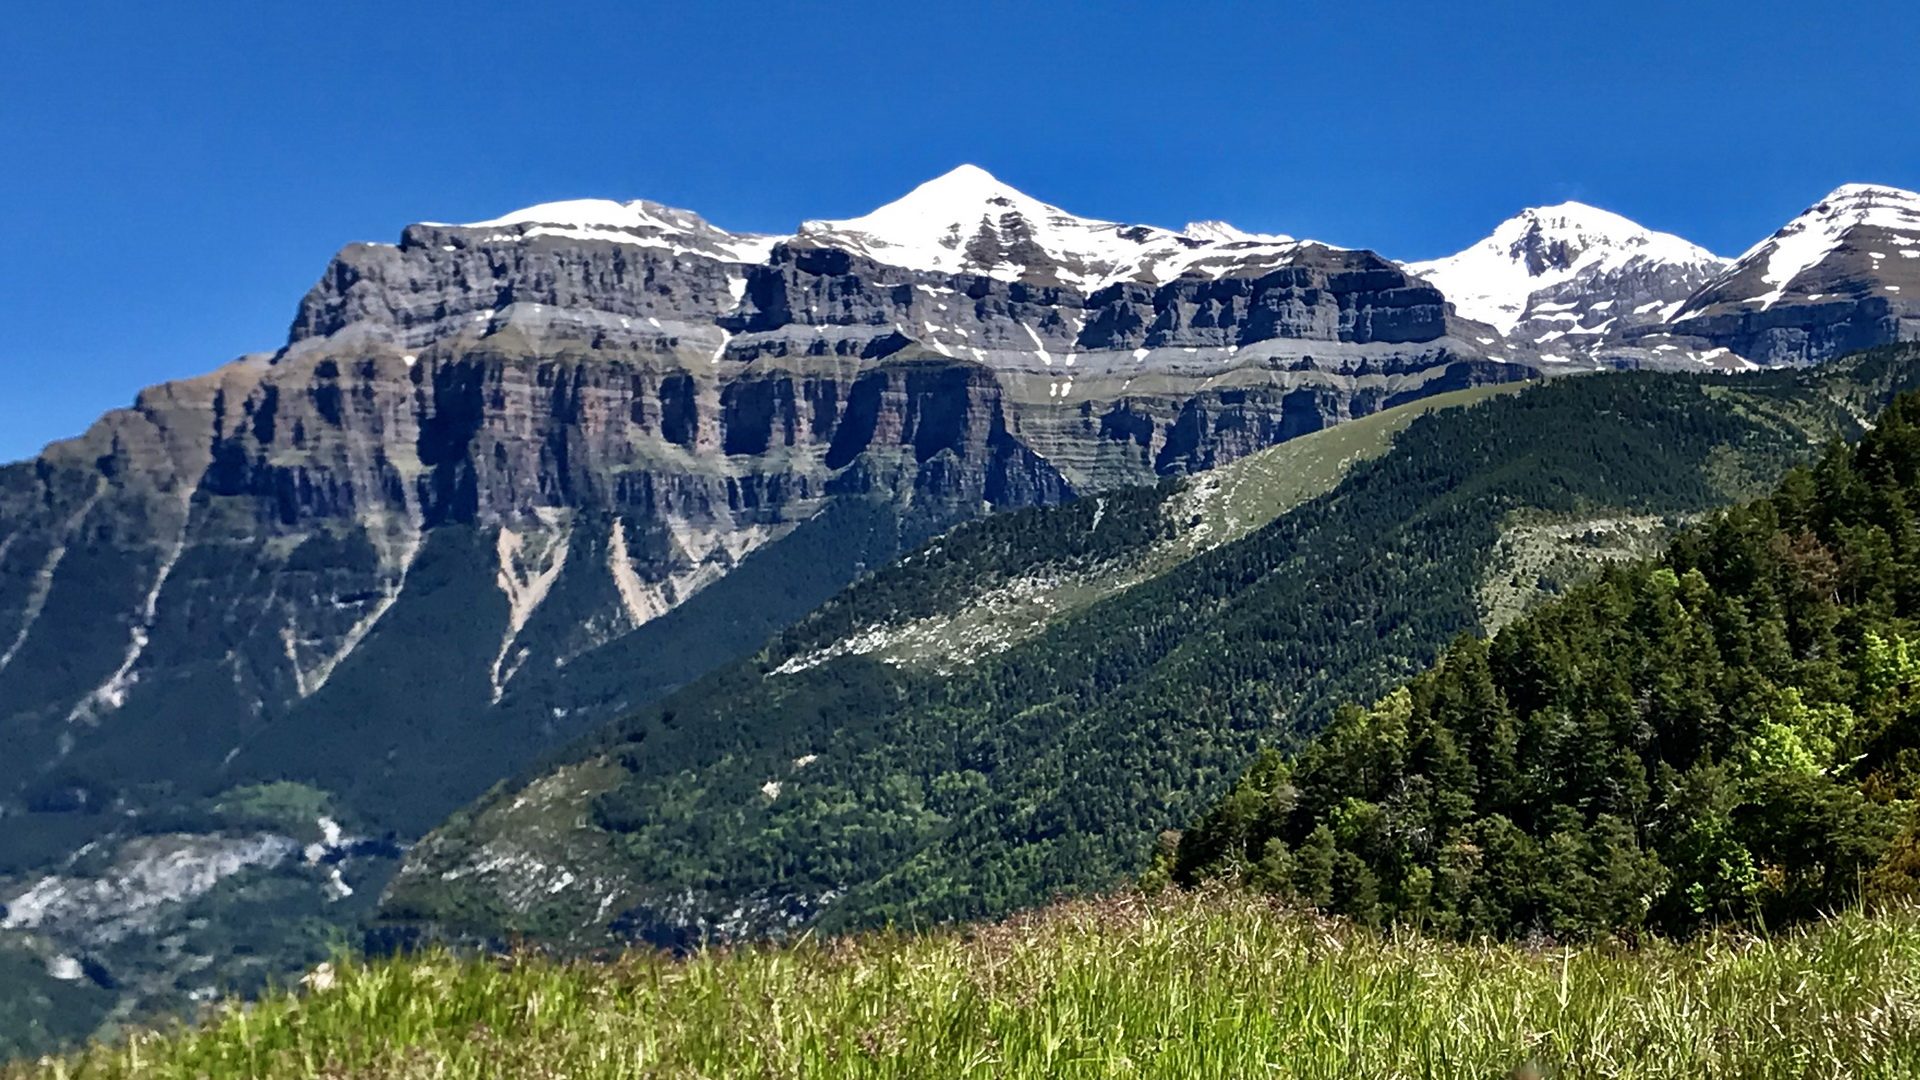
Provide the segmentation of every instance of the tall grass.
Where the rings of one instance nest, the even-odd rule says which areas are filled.
[[[1072,902],[993,926],[709,952],[683,962],[635,952],[612,962],[457,959],[441,953],[370,964],[341,962],[330,987],[275,997],[211,1017],[200,1029],[134,1038],[67,1058],[1,1070],[0,1076],[119,1077],[1182,1077],[1888,1077],[1920,1075],[1920,911],[1840,916],[1802,933],[1771,940],[1724,937],[1694,944],[1543,949],[1436,942],[1410,933],[1377,934],[1282,909],[1257,898],[1219,892]]]

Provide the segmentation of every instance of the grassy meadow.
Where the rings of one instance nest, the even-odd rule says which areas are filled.
[[[196,1029],[147,1034],[64,1058],[0,1067],[0,1077],[527,1078],[675,1077],[1183,1077],[1888,1077],[1920,1075],[1920,910],[1845,914],[1777,939],[1727,934],[1688,944],[1598,944],[1572,948],[1442,942],[1404,931],[1372,932],[1222,889],[1068,902],[997,924],[705,952],[685,960],[636,951],[602,962],[527,957],[458,959],[438,952],[371,964],[344,960],[301,990],[210,1013]]]

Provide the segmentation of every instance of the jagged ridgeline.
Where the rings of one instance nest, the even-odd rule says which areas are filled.
[[[1774,926],[1831,912],[1856,900],[1920,895],[1920,646],[1920,394],[1898,396],[1862,439],[1789,474],[1773,495],[1679,532],[1664,556],[1615,567],[1485,639],[1463,637],[1433,667],[1368,708],[1342,707],[1327,730],[1292,757],[1271,751],[1180,841],[1170,868],[1181,882],[1227,873],[1370,923],[1394,919],[1470,934],[1687,932],[1715,919],[1759,920]]]
[[[992,913],[1139,871],[1158,831],[1190,822],[1242,773],[1256,746],[1311,734],[1346,700],[1369,700],[1427,665],[1458,635],[1496,626],[1602,565],[1655,552],[1666,533],[1707,509],[1761,493],[1830,440],[1852,434],[1917,372],[1912,351],[1892,348],[1822,370],[1726,377],[1636,374],[1562,380],[1421,416],[1376,449],[1316,447],[1313,440],[1367,436],[1350,424],[1197,479],[999,517],[958,530],[846,591],[749,660],[716,672],[496,791],[416,847],[382,908],[389,923],[603,941],[609,935],[655,941]]]

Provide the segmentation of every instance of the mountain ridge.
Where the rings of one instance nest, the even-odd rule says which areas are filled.
[[[1409,271],[1438,285],[1463,318],[1492,327],[1493,335],[1462,335],[1528,362],[1560,365],[1740,367],[1812,362],[1829,355],[1917,335],[1898,282],[1875,298],[1898,311],[1864,313],[1875,328],[1840,334],[1836,344],[1822,344],[1820,327],[1843,314],[1813,307],[1840,294],[1801,288],[1788,316],[1771,321],[1794,329],[1761,336],[1704,316],[1723,309],[1773,311],[1789,283],[1768,288],[1765,265],[1746,273],[1775,239],[1764,240],[1732,261],[1584,202],[1527,208],[1498,225],[1488,237],[1452,255],[1404,263]],[[1076,288],[1089,296],[1121,283],[1160,285],[1186,277],[1219,279],[1266,273],[1298,262],[1304,248],[1344,249],[1281,234],[1249,232],[1220,221],[1189,222],[1182,230],[1082,217],[1040,201],[971,164],[960,166],[861,216],[803,221],[791,234],[730,234],[692,213],[643,200],[620,203],[595,198],[543,203],[481,222],[435,229],[506,229],[495,237],[603,239],[750,265],[768,260],[782,244],[848,251],[901,269],[941,273],[972,273],[1011,282]],[[1920,238],[1920,195],[1881,185],[1845,183],[1779,232],[1816,236],[1797,224],[1825,207],[1878,199],[1884,225],[1907,239]],[[922,340],[950,352],[958,343],[938,339],[939,320],[921,320]],[[1785,331],[1814,341],[1788,350],[1767,344]],[[1864,269],[1905,279],[1906,266],[1884,261]]]

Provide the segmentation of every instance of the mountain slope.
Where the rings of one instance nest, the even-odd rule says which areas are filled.
[[[1866,345],[1920,337],[1920,194],[1880,185],[1852,184],[1840,187],[1741,256],[1686,302],[1673,316],[1669,329],[1673,335],[1702,338],[1762,364],[1803,364]]]
[[[1920,658],[1913,649],[1920,610],[1920,559],[1913,508],[1920,499],[1920,394],[1898,396],[1854,448],[1834,447],[1817,465],[1792,472],[1772,496],[1679,533],[1665,557],[1627,565],[1512,624],[1490,641],[1466,638],[1449,648],[1436,667],[1366,709],[1349,708],[1295,757],[1267,756],[1180,843],[1173,870],[1180,879],[1243,872],[1270,888],[1372,923],[1397,918],[1468,935],[1689,933],[1723,918],[1775,927],[1828,914],[1861,899],[1902,900],[1920,893],[1920,816],[1914,811],[1920,746]]]
[[[1431,396],[1300,438],[1202,474],[1170,494],[1164,489],[1125,489],[1094,497],[1091,516],[1061,513],[1009,515],[959,531],[881,570],[860,588],[847,591],[808,615],[803,637],[818,647],[789,657],[778,670],[790,674],[847,655],[870,656],[890,664],[948,670],[971,664],[1043,631],[1049,623],[1172,570],[1182,562],[1248,535],[1288,510],[1333,488],[1354,465],[1386,453],[1394,436],[1421,415],[1518,390],[1523,384],[1498,384]]]
[[[958,534],[855,587],[750,661],[720,671],[484,799],[416,849],[382,905],[385,918],[487,933],[522,931],[592,942],[610,934],[667,942],[904,917],[978,915],[1105,881],[1134,867],[1154,831],[1179,823],[1239,769],[1254,742],[1313,730],[1339,701],[1378,690],[1430,661],[1451,637],[1491,616],[1479,600],[1502,530],[1546,517],[1605,531],[1624,516],[1687,516],[1764,482],[1912,378],[1905,354],[1886,354],[1813,378],[1774,376],[1721,381],[1646,375],[1560,381],[1466,409],[1442,410],[1409,426],[1385,457],[1357,464],[1338,487],[1240,540],[1188,558],[1155,578],[1019,633],[1005,651],[967,648],[972,663],[890,664],[857,653],[880,612],[915,620],[968,610],[976,583],[1028,578],[1036,549],[1077,553],[1052,568],[1094,573],[1175,533],[1167,511],[1189,505],[1181,487],[1007,518]],[[1015,568],[991,575],[996,550]]]

